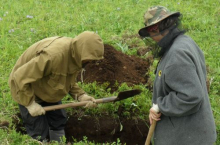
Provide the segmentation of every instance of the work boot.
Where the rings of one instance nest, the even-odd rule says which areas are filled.
[[[63,130],[49,130],[50,140],[51,141],[56,141],[61,142],[61,139],[64,135],[65,137],[65,131]]]

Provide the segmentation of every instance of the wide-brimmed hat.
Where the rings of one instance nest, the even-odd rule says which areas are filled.
[[[175,15],[180,16],[180,12],[172,12],[170,11],[166,8],[162,6],[154,6],[152,7],[151,7],[145,12],[144,17],[144,21],[145,27],[140,29],[139,31],[139,35],[142,37],[149,37],[149,32],[148,34],[147,29],[148,27],[158,23],[159,22],[170,16]]]

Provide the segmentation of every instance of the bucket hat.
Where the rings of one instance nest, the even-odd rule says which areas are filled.
[[[142,37],[149,37],[149,33],[147,32],[147,28],[171,16],[174,15],[180,16],[180,12],[172,12],[170,11],[166,8],[162,6],[154,6],[152,7],[151,7],[145,12],[144,17],[144,21],[145,27],[141,28],[138,33]]]

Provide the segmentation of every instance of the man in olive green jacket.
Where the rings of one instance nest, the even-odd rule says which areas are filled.
[[[64,129],[66,122],[66,115],[64,109],[45,112],[42,106],[47,106],[61,104],[61,99],[69,94],[75,99],[82,101],[90,101],[85,107],[91,107],[95,105],[95,100],[93,97],[89,96],[77,85],[76,80],[77,75],[88,61],[103,59],[104,51],[104,46],[100,37],[94,32],[85,31],[74,38],[64,37],[50,37],[37,42],[28,48],[20,57],[16,63],[10,75],[9,81],[9,85],[11,89],[11,94],[14,100],[19,104],[20,112],[28,134],[32,137],[39,140],[45,140],[49,131],[50,140],[60,141],[60,137],[65,135]]]

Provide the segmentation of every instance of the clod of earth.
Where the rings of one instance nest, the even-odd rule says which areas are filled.
[[[1,121],[0,124],[0,129],[7,129],[9,126],[9,122],[5,121]]]

